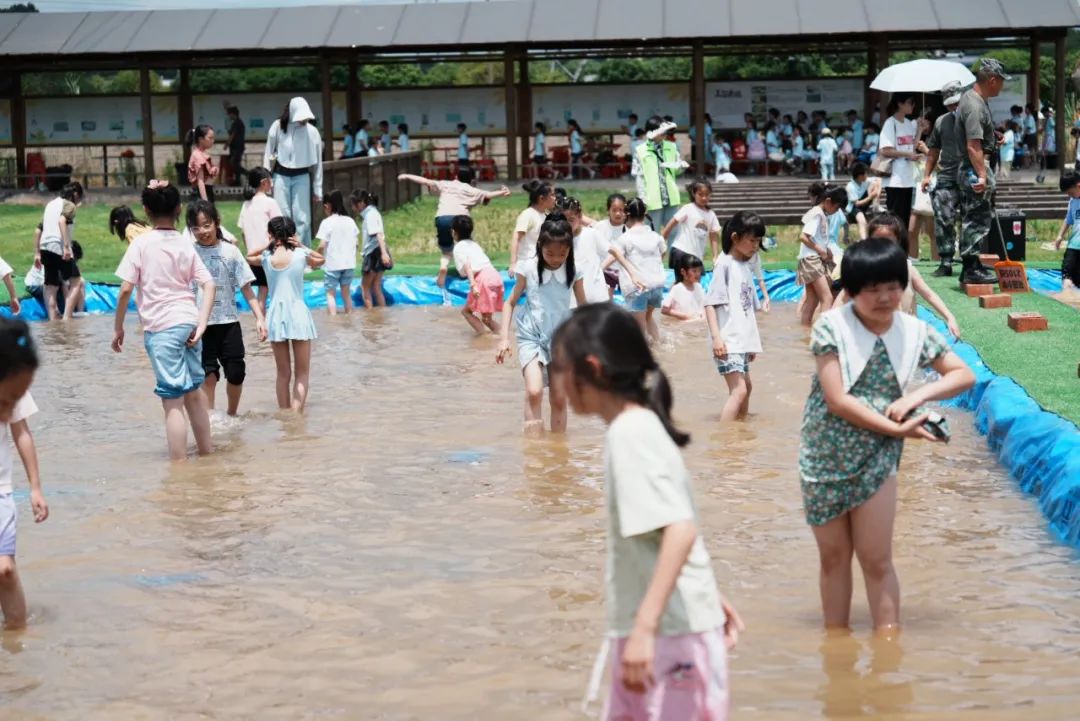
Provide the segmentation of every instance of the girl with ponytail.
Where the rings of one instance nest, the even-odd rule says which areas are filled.
[[[636,319],[622,308],[606,303],[579,307],[556,332],[552,344],[552,386],[560,386],[575,413],[600,416],[608,426],[605,438],[605,486],[608,527],[607,595],[609,627],[606,641],[594,668],[588,701],[595,699],[610,643],[614,642],[607,718],[703,720],[728,718],[727,650],[734,646],[742,624],[736,611],[722,599],[699,531],[689,474],[678,448],[689,443],[689,435],[677,428],[671,416],[673,397],[668,379],[658,365]]]

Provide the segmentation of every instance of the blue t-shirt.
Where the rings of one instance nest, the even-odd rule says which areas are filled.
[[[354,138],[351,134],[346,134],[344,139],[344,143],[343,156],[347,157],[352,155],[354,151]]]
[[[581,134],[575,130],[571,132],[570,138],[571,154],[582,154]]]
[[[369,143],[369,137],[366,130],[360,129],[355,135],[354,148],[354,152],[360,153],[361,151],[366,153]]]
[[[410,140],[408,135],[404,133],[400,133],[398,137],[399,148],[401,152],[408,152],[410,148]]]
[[[534,140],[534,157],[546,157],[546,151],[545,147],[546,139],[544,133],[536,132]]]
[[[469,140],[467,133],[463,133],[459,135],[458,156],[458,160],[468,160],[469,156],[469,150],[468,146]]]
[[[766,146],[769,153],[780,152],[780,141],[777,134],[773,129],[766,132]]]
[[[846,210],[849,214],[853,212],[855,208],[855,203],[863,198],[867,191],[869,184],[869,179],[860,184],[853,179],[847,183],[846,190],[848,197],[848,204]]]
[[[853,148],[858,149],[862,147],[864,140],[864,124],[862,120],[856,119],[851,126],[852,136],[852,142]]]
[[[730,166],[730,157],[726,149],[726,143],[714,143],[712,147],[712,151],[714,158],[714,164],[719,168],[725,168]]]
[[[837,212],[827,216],[827,222],[829,241],[831,247],[839,248],[839,243],[842,232],[848,221],[844,213]]]
[[[1080,250],[1080,199],[1070,198],[1066,218],[1066,222],[1070,227],[1070,235],[1068,239],[1067,249],[1072,250]]]
[[[1025,134],[1031,135],[1037,133],[1037,124],[1034,115],[1027,115],[1024,120],[1023,127]]]
[[[792,142],[792,153],[795,158],[806,158],[805,149],[805,143],[802,135],[793,137]]]

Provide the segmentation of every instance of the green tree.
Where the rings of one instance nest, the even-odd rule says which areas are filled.
[[[30,3],[17,3],[5,8],[0,8],[0,13],[35,13],[39,12],[32,2]]]

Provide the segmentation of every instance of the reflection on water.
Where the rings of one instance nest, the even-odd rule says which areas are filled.
[[[249,375],[239,420],[214,423],[218,454],[173,468],[166,463],[160,410],[145,356],[137,346],[119,357],[108,352],[111,320],[93,317],[64,326],[36,326],[45,361],[33,391],[43,412],[33,421],[53,515],[42,527],[23,522],[19,554],[34,618],[29,632],[3,635],[0,653],[0,719],[513,719],[574,720],[603,625],[604,516],[601,423],[572,417],[567,437],[521,438],[521,379],[515,368],[495,366],[493,338],[473,338],[452,308],[395,308],[331,319],[320,316],[309,413],[304,419],[276,414],[270,349],[249,337]],[[698,504],[720,584],[741,610],[748,627],[732,664],[736,718],[1057,719],[1076,716],[1080,570],[1073,552],[1051,541],[1035,507],[992,461],[965,414],[949,413],[957,437],[951,446],[909,446],[902,467],[896,551],[907,628],[896,642],[872,639],[862,586],[856,583],[855,633],[826,637],[819,627],[816,551],[803,519],[795,467],[799,421],[812,364],[789,308],[761,317],[767,351],[756,365],[750,423],[723,426],[717,420],[726,392],[710,360],[704,327],[671,329],[659,353],[675,385],[677,420],[694,434],[685,456],[695,476]]]

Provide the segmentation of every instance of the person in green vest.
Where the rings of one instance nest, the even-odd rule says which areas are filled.
[[[681,206],[681,198],[676,179],[688,165],[680,156],[676,144],[665,139],[665,133],[676,126],[672,123],[664,123],[659,116],[653,115],[646,123],[646,142],[639,144],[635,151],[640,175],[640,187],[647,211],[656,229],[665,227]]]

